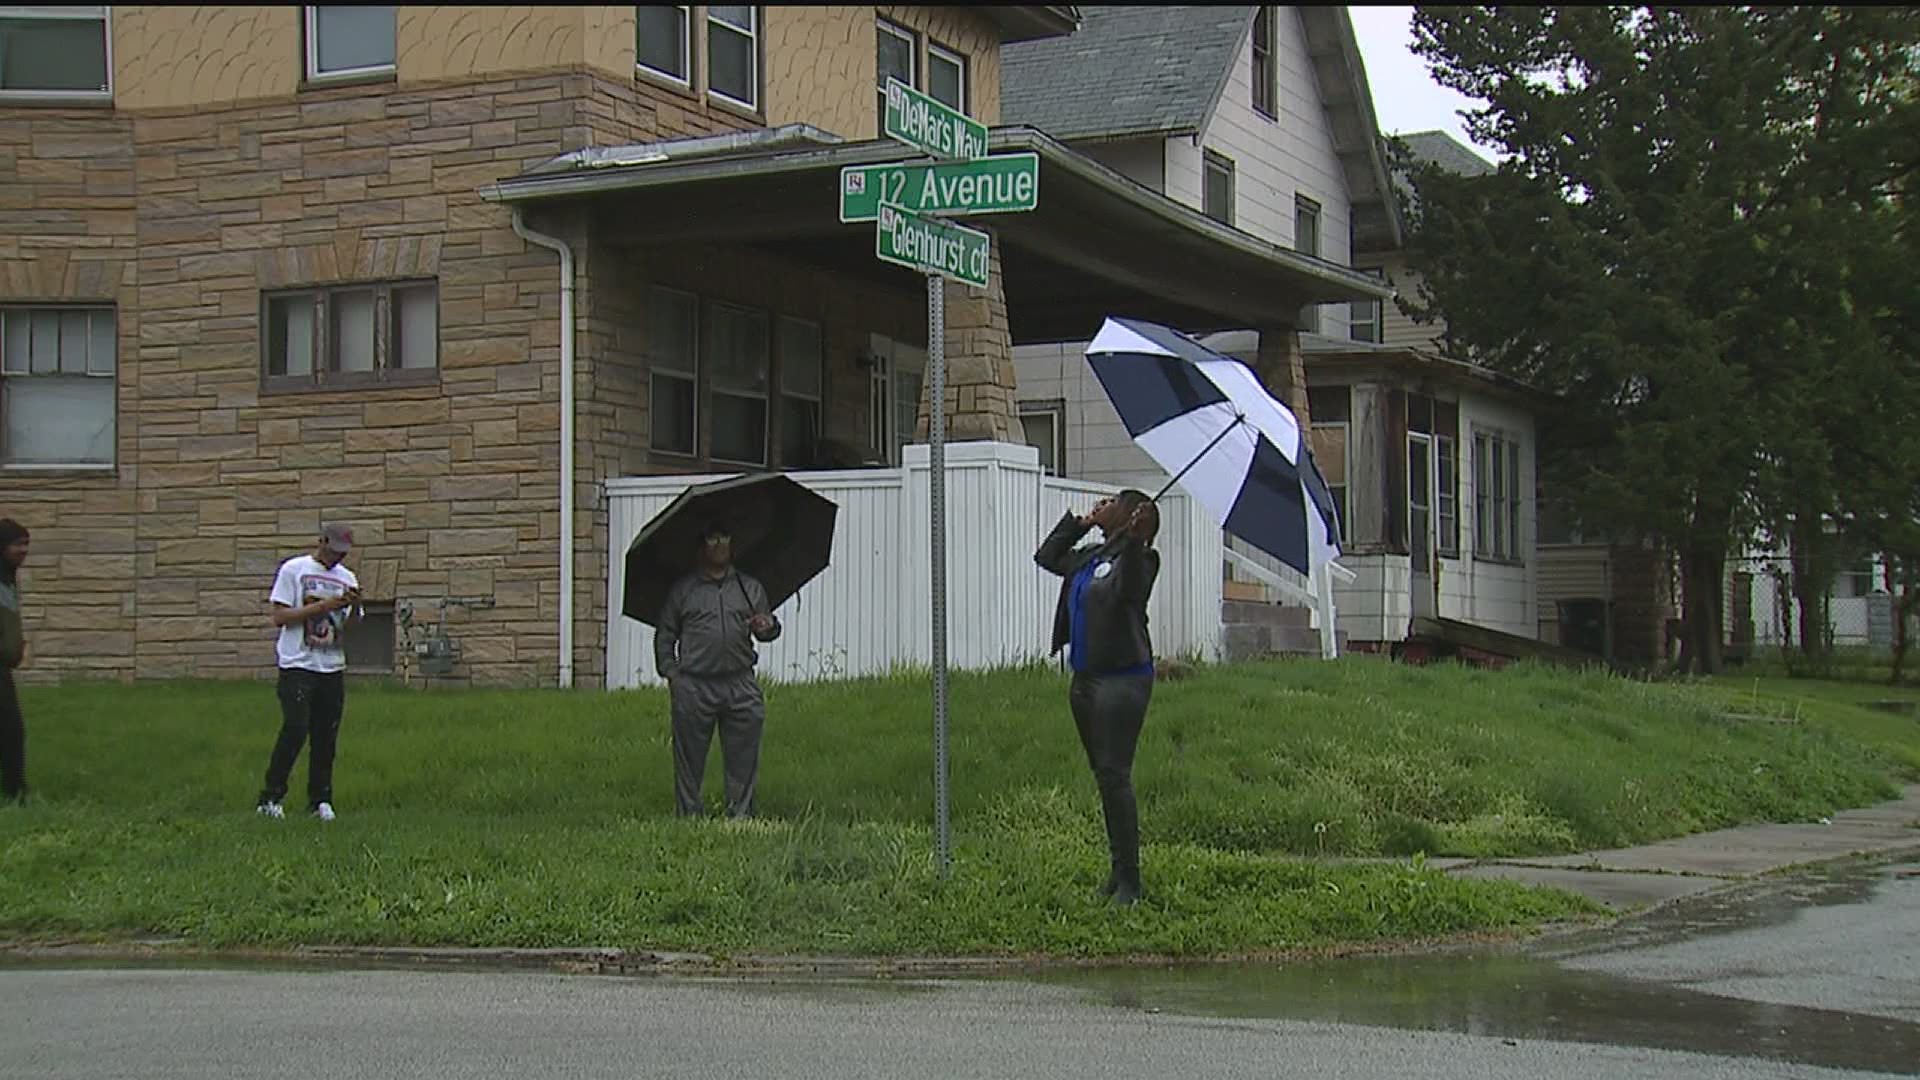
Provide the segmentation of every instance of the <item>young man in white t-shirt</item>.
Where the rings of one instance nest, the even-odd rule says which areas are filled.
[[[270,594],[272,624],[278,628],[278,694],[283,720],[257,804],[258,813],[276,819],[282,818],[290,774],[304,744],[311,738],[308,779],[309,811],[321,821],[333,821],[331,777],[339,727],[344,709],[344,628],[361,617],[357,577],[340,562],[351,550],[354,535],[346,525],[326,524],[314,551],[282,562]]]

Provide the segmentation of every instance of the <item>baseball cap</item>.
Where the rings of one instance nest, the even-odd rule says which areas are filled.
[[[350,526],[335,523],[323,526],[322,537],[330,550],[343,555],[350,552],[353,542],[353,533]]]

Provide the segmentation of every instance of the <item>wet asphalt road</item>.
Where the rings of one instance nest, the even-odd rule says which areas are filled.
[[[1791,1077],[1920,1075],[1920,877],[1897,876],[1915,863],[1881,863],[1775,881],[1685,903],[1621,926],[1504,950],[1249,968],[1080,972],[1037,979],[887,982],[775,982],[399,971],[129,970],[20,967],[0,971],[0,1077],[180,1078],[643,1077],[1274,1077]]]

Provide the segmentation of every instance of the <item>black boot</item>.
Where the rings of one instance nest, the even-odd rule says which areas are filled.
[[[1111,900],[1117,905],[1130,906],[1142,899],[1144,890],[1138,866],[1134,865],[1116,869],[1116,887]]]
[[[1115,903],[1129,905],[1139,900],[1142,894],[1139,869],[1139,844],[1137,807],[1131,785],[1123,782],[1102,791],[1103,806],[1112,857],[1113,871],[1110,879],[1114,886],[1111,895]]]
[[[1111,897],[1115,894],[1119,880],[1119,872],[1117,866],[1110,871],[1109,876],[1099,890],[1099,896],[1103,899]]]

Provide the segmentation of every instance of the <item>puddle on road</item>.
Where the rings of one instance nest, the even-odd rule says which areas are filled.
[[[1166,1013],[1224,1018],[1318,1021],[1523,1039],[1600,1043],[1741,1057],[1760,1057],[1801,1064],[1899,1073],[1920,1070],[1920,1025],[1816,1009],[1757,1003],[1611,976],[1567,971],[1544,959],[1516,954],[1460,955],[1351,959],[1293,966],[1214,969],[1108,970],[1044,976],[1030,981],[1078,989],[1102,1004]]]
[[[1208,1017],[1333,1022],[1522,1039],[1600,1043],[1773,1060],[1834,1068],[1920,1074],[1920,1024],[1837,1011],[1751,1001],[1601,973],[1569,970],[1555,960],[1786,924],[1807,907],[1866,902],[1879,888],[1920,887],[1920,883],[1894,877],[1901,867],[1878,861],[1822,869],[1682,902],[1611,928],[1578,932],[1527,945],[1483,951],[1341,959],[1285,965],[1075,971],[1031,977],[1027,981],[1077,990],[1093,1000],[1118,1007]]]

